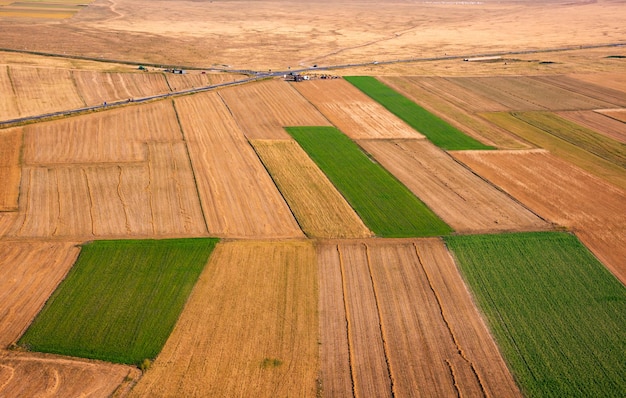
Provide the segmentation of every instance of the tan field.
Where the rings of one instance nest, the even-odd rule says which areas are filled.
[[[328,238],[349,238],[368,237],[373,235],[350,206],[323,173],[298,145],[293,141],[256,140],[251,143],[288,203],[302,229],[309,237]]]
[[[612,118],[622,122],[626,124],[626,109],[615,109],[611,110],[601,110],[597,111]]]
[[[2,183],[0,186],[0,211],[6,211],[17,210],[19,191],[19,184],[21,173],[21,168],[19,162],[20,154],[20,150],[22,146],[22,128],[14,128],[16,129],[0,130],[0,180]]]
[[[571,111],[567,112],[557,112],[558,115],[574,122],[581,126],[585,126],[586,127],[623,143],[626,144],[626,130],[624,127],[624,123],[597,112],[593,111]]]
[[[82,70],[73,71],[72,77],[86,106],[91,106],[101,104],[106,101],[112,102],[117,100],[130,99],[168,92],[170,89],[167,84],[166,77],[163,73],[104,73],[96,71]]]
[[[319,362],[317,304],[318,290],[314,248],[311,242],[266,242],[243,241],[223,243],[218,245],[192,293],[174,331],[151,369],[140,381],[131,395],[138,397],[149,396],[170,397],[243,396],[272,397],[277,396],[316,397]]]

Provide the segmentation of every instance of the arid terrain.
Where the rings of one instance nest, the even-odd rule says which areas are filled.
[[[376,236],[343,194],[284,128],[296,126],[334,126],[356,143],[372,162],[381,165],[459,235],[565,230],[573,233],[623,285],[626,281],[626,2],[618,0],[507,1],[239,0],[186,1],[102,0],[87,3],[65,0],[54,5],[0,0],[0,397],[118,397],[295,396],[299,397],[518,396],[524,395],[443,238],[383,238]],[[161,353],[145,368],[34,352],[16,344],[75,263],[85,242],[102,239],[155,239],[220,237]],[[341,76],[371,75],[491,150],[443,150]],[[306,76],[304,81],[287,81],[291,73]],[[355,182],[370,176],[354,175]]]

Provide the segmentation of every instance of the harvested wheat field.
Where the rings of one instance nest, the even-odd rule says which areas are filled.
[[[19,187],[21,174],[20,159],[23,133],[21,128],[13,128],[15,129],[0,130],[0,211],[12,211],[17,210],[18,205]]]
[[[318,245],[320,288],[321,377],[323,396],[454,396],[458,395],[519,396],[519,392],[495,344],[475,307],[450,255],[440,239],[423,239],[419,240],[373,240],[326,242]]]
[[[572,229],[581,240],[622,282],[626,284],[626,246],[624,242],[624,233],[626,229],[626,192],[600,179],[545,152],[536,152],[504,153],[476,151],[472,152],[455,152],[454,157],[466,164],[475,172],[500,187],[523,203],[536,213],[548,220]]]
[[[615,71],[600,73],[577,73],[571,74],[571,77],[577,80],[604,87],[605,89],[612,90],[616,90],[623,93],[626,93],[626,73],[622,70]],[[622,102],[625,101],[624,97],[619,97]]]
[[[272,238],[302,237],[303,235],[289,208],[270,177],[228,110],[218,93],[209,93],[177,99],[175,103],[187,144],[204,215],[209,233],[213,236],[223,237]]]
[[[330,122],[349,137],[355,139],[382,138],[425,138],[422,134],[416,131],[371,98],[343,79],[320,80],[322,79],[292,84],[298,91],[320,110]]]
[[[468,135],[486,144],[503,149],[528,149],[529,145],[518,139],[505,130],[488,122],[473,113],[479,109],[505,109],[502,105],[489,99],[455,84],[449,79],[438,77],[419,77],[385,76],[378,79],[392,88]]]
[[[531,76],[530,78],[536,80],[584,95],[616,106],[626,106],[626,79],[624,74],[604,73],[598,73],[588,76],[596,78],[591,80],[586,79],[584,75],[577,79],[577,75],[553,75]],[[624,80],[621,91],[619,79]]]
[[[471,172],[447,154],[425,140],[362,140],[357,142],[380,163],[402,182],[432,210],[457,232],[466,233],[546,229],[550,225],[510,197]]]
[[[181,141],[182,136],[171,101],[160,101],[153,103],[124,108],[120,108],[97,113],[30,125],[24,128],[24,162],[28,165],[40,165],[100,163],[138,162],[147,160],[146,142]]]
[[[0,349],[4,348],[18,339],[28,326],[47,300],[58,284],[62,280],[77,258],[79,250],[75,242],[17,241],[0,241],[0,271],[3,275],[0,279]]]
[[[226,83],[246,78],[245,75],[226,73],[211,73],[192,71],[184,74],[164,73],[168,85],[172,91],[177,91],[214,85]]]
[[[332,238],[367,237],[372,236],[372,232],[368,230],[356,213],[312,160],[308,156],[295,141],[284,141],[256,140],[251,142],[255,150],[268,170],[290,207],[303,231],[310,237]]]
[[[100,362],[70,359],[48,355],[19,353],[15,352],[0,351],[0,396],[7,397],[112,397],[123,396],[128,387],[129,382],[133,382],[140,376],[137,368],[123,365]]]
[[[316,397],[316,381],[319,369],[317,300],[318,292],[315,252],[312,243],[303,241],[281,242],[268,242],[240,241],[223,243],[217,246],[198,281],[174,330],[160,355],[132,392],[131,396],[192,397],[221,396],[244,396],[267,397],[283,396]]]
[[[16,96],[14,91],[9,73],[9,66],[0,65],[0,119],[7,119],[19,116],[19,111]]]
[[[596,132],[626,144],[626,124],[601,113],[593,111],[571,111],[567,112],[556,112],[556,114],[577,124],[588,128]]]
[[[331,124],[304,98],[287,83],[279,80],[270,80],[262,82],[224,90],[219,93],[242,131],[248,139],[290,139],[282,127],[286,126],[303,126],[320,125],[327,126]]]
[[[88,70],[74,70],[71,76],[77,87],[81,97],[87,106],[91,106],[114,101],[142,97],[169,92],[170,90],[166,78],[163,73],[147,73],[143,72],[129,73],[103,72]]]

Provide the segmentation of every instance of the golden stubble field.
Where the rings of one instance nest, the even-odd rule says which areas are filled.
[[[276,79],[143,104],[132,103],[103,111],[0,130],[0,396],[323,396],[456,395],[518,396],[519,390],[441,239],[376,239],[316,166],[282,128],[289,125],[336,125],[400,180],[459,233],[560,229],[572,230],[623,283],[626,278],[623,265],[626,191],[616,183],[626,178],[623,168],[612,168],[609,177],[579,168],[595,162],[554,141],[535,141],[497,119],[511,111],[536,110],[549,111],[624,143],[626,68],[623,46],[509,55],[490,63],[440,59],[427,62],[369,65],[332,71],[335,75],[375,75],[438,116],[499,151],[449,153],[435,148],[420,134],[341,79],[288,83]],[[0,47],[136,62],[128,65],[0,51],[0,120],[221,83],[241,78],[241,74],[139,72],[136,67],[143,62],[225,69],[286,70],[305,66],[364,62],[624,42],[623,1],[526,2],[330,1],[196,1],[97,0],[68,20],[0,18]],[[74,263],[81,243],[91,239],[190,237],[215,236],[223,238],[208,263],[164,349],[144,375],[135,367],[9,350]]]

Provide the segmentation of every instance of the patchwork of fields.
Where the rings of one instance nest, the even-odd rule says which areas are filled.
[[[553,390],[568,395],[623,395],[624,311],[626,204],[624,73],[588,75],[461,77],[401,76],[316,79],[295,83],[272,79],[212,91],[9,128],[0,133],[0,395],[187,396],[413,396],[542,396]],[[233,75],[134,73],[12,65],[0,68],[0,120],[216,83],[231,80]]]

